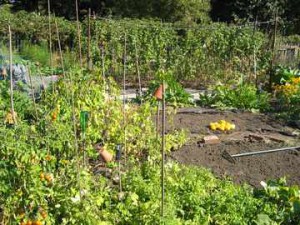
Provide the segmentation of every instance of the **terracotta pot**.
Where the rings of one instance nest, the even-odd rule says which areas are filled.
[[[106,162],[111,162],[113,158],[112,154],[102,147],[102,148],[99,149],[99,152],[102,159]]]
[[[5,79],[7,76],[7,72],[6,68],[3,68],[1,72],[2,77]]]
[[[155,96],[157,100],[162,100],[163,98],[163,85],[160,85],[158,89],[155,91],[154,96],[154,98]]]

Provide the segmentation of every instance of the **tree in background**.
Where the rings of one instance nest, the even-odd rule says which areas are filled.
[[[210,9],[210,0],[157,0],[159,1],[147,0],[140,1],[132,0],[115,0],[112,6],[113,10],[113,14],[117,16],[127,17],[144,18],[148,18],[152,17],[162,19],[163,21],[174,22],[183,21],[188,23],[192,22],[201,23],[210,21],[209,13]]]
[[[288,1],[288,7],[285,13],[286,18],[289,22],[287,25],[287,33],[292,34],[292,33],[299,34],[300,36],[300,1],[298,0],[292,0]]]
[[[286,24],[289,33],[300,33],[300,1],[298,0],[237,0],[233,1],[229,0],[211,0],[212,5],[211,16],[214,21],[231,22],[237,19],[239,20],[252,21],[258,20],[259,21],[267,21],[274,20],[276,15],[280,21]]]
[[[142,0],[138,1],[134,0],[78,0],[80,10],[81,18],[87,15],[87,12],[89,8],[99,16],[107,16],[111,14],[116,17],[141,18],[157,18],[166,21],[175,22],[180,21],[201,23],[210,21],[209,13],[210,9],[210,0]],[[75,19],[75,0],[50,0],[51,6],[51,11],[57,15],[62,16],[68,19]],[[16,10],[20,9],[24,9],[28,11],[35,11],[47,14],[47,0],[16,0],[14,4]]]
[[[72,20],[76,18],[75,5],[76,0],[63,0],[65,1],[57,0],[50,0],[51,8],[51,12],[58,16],[64,17],[68,19]],[[47,14],[48,6],[48,0],[15,0],[14,4],[14,8],[15,10],[19,10],[24,9],[24,10],[32,12],[33,11],[38,12],[42,14]],[[104,9],[105,9],[106,1],[104,0],[78,0],[79,7],[80,11],[80,17],[83,18],[87,15],[88,10],[90,7],[93,11],[102,16],[105,14]]]
[[[79,4],[81,20],[86,16],[89,8],[99,16],[104,17],[106,16],[134,18],[155,18],[170,22],[184,22],[185,24],[196,23],[205,23],[210,22],[210,20],[230,23],[237,20],[241,21],[265,21],[274,20],[276,14],[285,25],[286,34],[300,33],[300,0],[138,0],[78,0]],[[0,4],[9,3],[13,2],[15,10],[24,9],[28,11],[35,11],[43,14],[47,14],[47,0],[0,0]],[[57,15],[71,20],[75,19],[75,0],[50,0],[51,4],[51,11]]]

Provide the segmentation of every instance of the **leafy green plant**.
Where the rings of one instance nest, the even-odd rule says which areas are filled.
[[[295,186],[288,186],[285,178],[280,178],[282,179],[268,181],[267,183],[261,182],[263,189],[258,191],[257,189],[256,194],[262,201],[274,203],[277,207],[277,209],[280,213],[277,216],[281,218],[281,224],[298,224],[300,220],[300,192],[299,187]]]
[[[274,85],[283,84],[290,81],[292,78],[299,77],[300,75],[300,71],[296,69],[292,69],[287,67],[282,66],[279,66],[275,67],[273,72],[272,73],[272,82]]]
[[[223,85],[218,85],[214,87],[211,94],[200,94],[200,98],[199,103],[205,106],[211,106],[221,108],[232,108],[248,110],[261,110],[263,111],[269,109],[269,94],[265,92],[259,93],[255,86],[247,84],[239,84],[235,86]]]

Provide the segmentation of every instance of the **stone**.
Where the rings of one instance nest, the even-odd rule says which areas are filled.
[[[204,144],[219,144],[221,142],[219,138],[215,135],[208,135],[210,136],[205,136],[203,139]]]

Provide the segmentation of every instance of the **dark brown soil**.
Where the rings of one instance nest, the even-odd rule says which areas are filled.
[[[172,152],[172,158],[181,163],[202,166],[211,169],[214,174],[219,177],[228,177],[237,183],[247,183],[258,188],[261,181],[280,178],[285,176],[290,184],[296,184],[300,185],[300,151],[296,150],[290,150],[282,152],[264,154],[246,157],[236,158],[234,164],[221,155],[225,150],[230,154],[272,149],[288,146],[300,146],[299,130],[288,126],[283,122],[277,120],[270,116],[262,114],[256,114],[248,112],[230,112],[232,111],[223,112],[215,110],[198,108],[186,108],[178,111],[174,118],[168,121],[168,130],[179,129],[188,129],[190,134],[190,139],[188,143],[179,150]],[[210,122],[216,122],[222,119],[235,124],[237,129],[228,133],[212,132],[208,126]],[[221,140],[221,144],[208,145],[201,143],[203,137],[212,134],[216,134]]]

